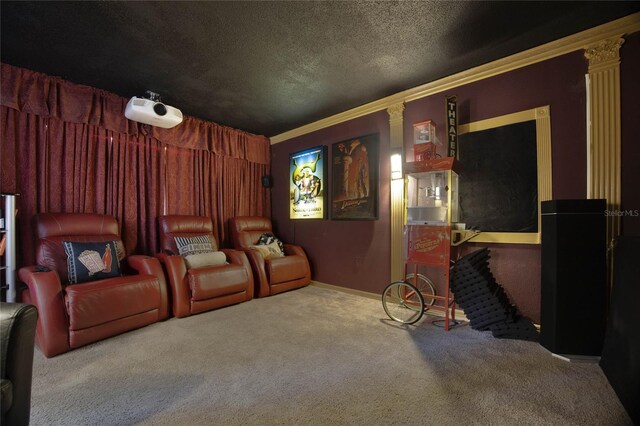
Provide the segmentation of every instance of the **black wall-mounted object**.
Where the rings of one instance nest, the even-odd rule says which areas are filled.
[[[560,355],[597,356],[601,354],[604,337],[606,320],[607,288],[606,263],[606,222],[605,217],[606,201],[601,199],[587,200],[559,200],[545,201],[541,203],[542,220],[541,277],[541,319],[540,342],[543,346],[552,352]]]
[[[640,322],[640,311],[637,305],[640,298],[640,237],[621,237],[618,242],[614,251],[614,276],[607,327],[600,365],[615,392],[635,424],[640,424],[640,362],[640,334],[637,329]]]
[[[538,208],[536,120],[531,120],[485,130],[472,132],[459,135],[458,158],[460,164],[459,185],[460,221],[465,222],[468,228],[479,229],[485,232],[505,232],[538,233]]]
[[[262,186],[266,188],[271,188],[272,186],[272,177],[269,175],[265,175],[261,177]]]

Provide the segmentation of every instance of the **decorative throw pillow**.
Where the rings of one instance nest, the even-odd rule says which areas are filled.
[[[217,248],[208,235],[199,235],[201,236],[183,237],[175,237],[175,241],[180,255],[185,256],[195,254],[212,252],[218,249]]]
[[[283,257],[284,255],[284,247],[282,242],[278,239],[271,233],[263,233],[259,238],[257,244],[258,245],[268,245],[273,243],[276,242]]]
[[[221,266],[227,264],[226,257],[225,253],[221,251],[212,252],[195,254],[188,255],[184,257],[186,264],[189,269],[206,267],[213,266]]]
[[[118,261],[122,262],[121,261],[126,257],[126,253],[124,245],[122,240],[114,240]]]
[[[67,263],[69,283],[73,284],[120,276],[120,268],[115,241],[101,242],[74,242],[64,241],[63,244],[67,257]]]
[[[254,245],[250,247],[256,250],[261,253],[265,260],[271,260],[269,259],[284,257],[284,253],[281,252],[280,248],[277,243],[278,242],[274,242],[270,244]]]

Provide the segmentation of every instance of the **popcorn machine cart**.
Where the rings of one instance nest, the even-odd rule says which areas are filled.
[[[444,328],[448,331],[455,320],[455,302],[449,286],[449,275],[451,264],[451,249],[474,237],[478,232],[464,230],[464,225],[459,223],[457,164],[454,157],[446,157],[405,163],[405,218],[404,241],[404,280],[390,283],[382,294],[383,306],[389,317],[399,322],[410,324],[417,322],[428,309],[444,311]],[[419,270],[427,269],[431,278]],[[436,294],[438,286],[441,290],[441,295]]]

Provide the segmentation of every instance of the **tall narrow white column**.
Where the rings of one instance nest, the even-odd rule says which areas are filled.
[[[588,72],[589,96],[588,114],[589,118],[589,139],[587,189],[587,198],[607,199],[607,211],[619,211],[621,207],[621,128],[620,105],[620,59],[619,50],[624,41],[621,35],[613,38],[601,41],[585,49],[585,56],[589,62]],[[614,213],[606,216],[607,226],[607,262],[609,287],[613,286],[613,247],[617,237],[621,234],[621,218]]]
[[[587,198],[601,199],[607,199],[607,210],[621,210],[621,136],[620,99],[620,59],[619,50],[624,41],[623,37],[619,36],[601,41],[585,49],[585,56],[588,60],[589,103],[588,107],[590,122],[588,131],[590,143],[588,155]],[[607,241],[610,246],[620,234],[620,218],[614,214],[607,217]]]
[[[391,238],[390,247],[391,272],[390,281],[402,280],[404,276],[403,259],[403,223],[404,207],[403,203],[404,193],[404,179],[398,179],[390,181],[390,234]],[[404,162],[404,157],[403,148],[404,144],[403,135],[403,121],[404,103],[400,103],[390,106],[387,110],[389,115],[390,131],[390,144],[391,152],[398,151],[403,153],[402,157]]]

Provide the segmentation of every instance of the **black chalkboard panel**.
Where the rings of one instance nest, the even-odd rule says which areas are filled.
[[[459,180],[460,221],[466,223],[467,227],[487,232],[538,232],[537,158],[536,141],[536,121],[532,120],[459,135],[459,150],[458,157],[461,168]]]

